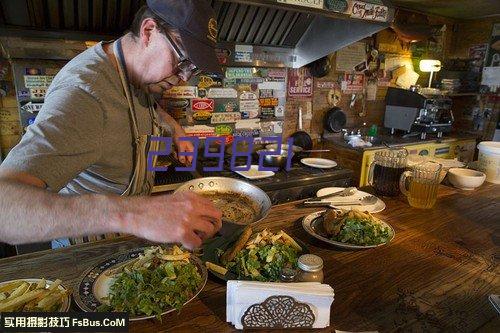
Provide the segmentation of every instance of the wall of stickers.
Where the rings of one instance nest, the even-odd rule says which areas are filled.
[[[197,136],[201,138],[216,136],[225,136],[228,143],[236,136],[254,137],[281,136],[283,132],[287,87],[287,69],[280,68],[227,67],[223,77],[212,75],[205,75],[194,78],[185,86],[174,87],[165,94],[164,105],[172,116],[179,121],[189,136]]]

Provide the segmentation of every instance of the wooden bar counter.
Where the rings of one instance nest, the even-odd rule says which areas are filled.
[[[335,289],[335,299],[331,311],[331,326],[324,331],[340,330],[355,331],[377,330],[381,331],[442,332],[500,331],[499,316],[488,301],[488,294],[500,294],[498,260],[499,256],[500,186],[486,183],[475,191],[463,191],[441,185],[437,205],[432,210],[421,210],[410,207],[404,198],[383,198],[388,208],[376,215],[394,226],[396,237],[388,246],[362,251],[347,251],[326,245],[308,236],[301,226],[301,218],[319,208],[303,208],[298,201],[274,207],[262,227],[281,228],[308,244],[310,251],[321,256],[325,263],[325,281]],[[43,277],[53,279],[60,278],[67,287],[75,288],[81,274],[87,269],[113,253],[143,245],[144,241],[129,236],[117,239],[85,244],[63,249],[35,253],[0,260],[0,282],[18,278]],[[209,278],[207,285],[198,298],[177,313],[164,316],[162,323],[152,320],[130,323],[130,332],[164,332],[168,331],[205,332],[227,332],[235,329],[225,322],[225,284]]]

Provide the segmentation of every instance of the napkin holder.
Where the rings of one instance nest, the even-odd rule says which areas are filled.
[[[282,295],[269,296],[263,303],[253,304],[246,310],[241,319],[244,329],[259,329],[257,328],[274,329],[301,328],[312,328],[316,318],[311,308],[308,304],[296,301],[293,297]]]

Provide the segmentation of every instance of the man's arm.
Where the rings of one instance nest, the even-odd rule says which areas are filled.
[[[128,197],[96,195],[63,196],[43,190],[44,182],[33,176],[4,169],[0,171],[0,241],[12,244],[46,241],[62,237],[89,235],[119,232],[131,234],[157,242],[179,242],[189,248],[199,247],[204,238],[212,236],[221,226],[221,214],[209,201],[190,192],[174,195],[151,197]]]

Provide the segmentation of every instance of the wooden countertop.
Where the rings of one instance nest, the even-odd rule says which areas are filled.
[[[273,207],[262,227],[285,228],[294,236],[309,244],[311,252],[320,255],[325,261],[325,282],[331,284],[335,291],[335,300],[332,306],[330,332],[334,329],[356,331],[370,330],[389,331],[436,331],[469,332],[479,329],[485,331],[497,331],[500,326],[499,316],[488,301],[488,294],[500,293],[498,259],[500,203],[500,186],[487,183],[475,191],[463,191],[444,186],[440,187],[438,204],[432,210],[420,210],[410,207],[403,198],[384,198],[388,209],[377,215],[392,225],[396,232],[396,238],[388,246],[362,251],[347,251],[325,245],[308,236],[300,225],[300,218],[319,209],[302,207],[296,202]],[[69,248],[35,253],[0,260],[0,281],[32,277],[61,278],[66,285],[74,288],[81,274],[91,266],[111,254],[141,245],[143,241],[129,236],[118,239],[74,246]],[[225,322],[225,285],[209,278],[207,285],[198,298],[183,309],[180,314],[175,313],[164,316],[162,323],[152,320],[130,324],[130,332],[202,331],[211,332],[228,332],[235,329]]]

